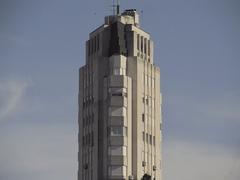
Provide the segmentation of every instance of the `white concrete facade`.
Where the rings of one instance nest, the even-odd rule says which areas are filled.
[[[78,180],[123,180],[132,179],[141,180],[143,177],[157,180],[161,180],[162,173],[161,164],[162,158],[161,154],[162,138],[161,126],[162,122],[161,113],[161,108],[162,100],[160,90],[160,69],[153,64],[153,44],[149,34],[140,29],[139,22],[139,17],[135,10],[127,10],[120,15],[111,16],[105,17],[105,24],[100,27],[90,34],[90,38],[86,44],[86,65],[80,68],[79,75],[79,116],[78,120],[79,126],[79,150],[78,159],[79,165],[78,176]]]

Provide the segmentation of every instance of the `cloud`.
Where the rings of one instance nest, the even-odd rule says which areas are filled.
[[[239,180],[240,176],[240,156],[239,151],[233,151],[228,149],[220,148],[216,146],[202,143],[195,143],[184,141],[169,141],[164,143],[164,152],[163,167],[164,179],[169,180],[216,180]]]
[[[223,97],[217,99],[213,101],[207,101],[205,106],[204,111],[212,117],[227,119],[232,119],[239,120],[240,118],[240,94],[230,95],[224,95],[223,93]],[[202,106],[203,107],[204,107],[203,103]]]
[[[197,115],[195,114],[207,116],[213,120],[215,120],[212,118],[231,119],[240,119],[240,94],[231,94],[225,93],[227,94],[222,94],[221,98],[217,97],[216,98],[212,97],[201,98],[193,96],[182,96],[184,95],[171,96],[170,95],[168,99],[166,99],[166,103],[170,106],[174,107],[174,110],[178,113],[182,115],[187,115],[184,113],[188,113],[191,115]],[[209,121],[209,119],[202,119],[202,121]],[[191,121],[193,120],[192,118]]]
[[[19,106],[23,96],[29,84],[28,83],[24,81],[10,80],[0,80],[0,122],[4,120],[5,120],[5,118],[15,112],[18,108],[18,106]]]
[[[164,110],[163,114],[164,130],[165,136],[168,139],[179,140],[179,139],[183,140],[200,141],[211,144],[212,143],[218,145],[226,146],[229,148],[240,148],[240,135],[239,137],[240,119],[240,97],[237,93],[233,94],[229,94],[225,93],[227,94],[222,94],[221,98],[208,97],[204,98],[195,97],[189,96],[173,96],[169,99],[165,99]]]
[[[0,133],[0,144],[1,148],[0,159],[0,179],[9,180],[45,180],[57,179],[61,180],[70,179],[76,179],[77,173],[77,128],[71,125],[66,125],[65,123],[53,124],[43,124],[39,121],[34,123],[27,123],[22,126],[16,126],[11,128],[12,132],[7,129],[9,128],[3,129]]]

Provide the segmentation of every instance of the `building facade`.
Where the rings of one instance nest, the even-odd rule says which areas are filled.
[[[124,180],[133,179],[137,180],[146,179],[152,179],[161,180],[162,173],[161,164],[162,159],[161,152],[162,141],[161,124],[161,105],[160,80],[160,69],[153,64],[153,43],[149,34],[142,30],[139,25],[139,16],[135,9],[126,10],[121,14],[109,16],[105,17],[105,23],[91,33],[89,39],[86,43],[86,64],[79,71],[79,115],[78,119],[79,127],[79,147],[78,160],[79,164],[78,175],[78,180]]]

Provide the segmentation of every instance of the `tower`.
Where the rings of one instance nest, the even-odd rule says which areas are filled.
[[[161,144],[162,140],[161,125],[161,104],[160,81],[160,71],[158,67],[153,64],[153,42],[150,37],[150,35],[140,28],[139,21],[139,16],[135,9],[129,9],[120,14],[105,17],[105,23],[89,34],[89,39],[86,43],[86,65],[80,68],[79,73],[79,115],[78,119],[79,127],[79,148],[78,159],[79,165],[78,176],[78,180],[103,180],[152,179],[161,180],[162,173],[161,168]]]

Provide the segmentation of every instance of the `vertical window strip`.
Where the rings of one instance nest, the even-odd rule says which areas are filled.
[[[150,48],[151,50],[150,45],[150,40],[148,40],[148,54],[150,57]]]
[[[148,39],[144,38],[144,52],[146,55],[147,44],[147,40]]]
[[[96,52],[96,35],[93,40],[94,46],[94,52]]]
[[[99,50],[99,46],[100,42],[99,41],[99,33],[97,36],[97,52]]]
[[[140,41],[139,37],[140,38],[139,34],[137,34],[137,48],[139,51],[140,47],[139,49],[140,46],[139,41]]]
[[[141,36],[141,52],[143,52],[143,36]]]

